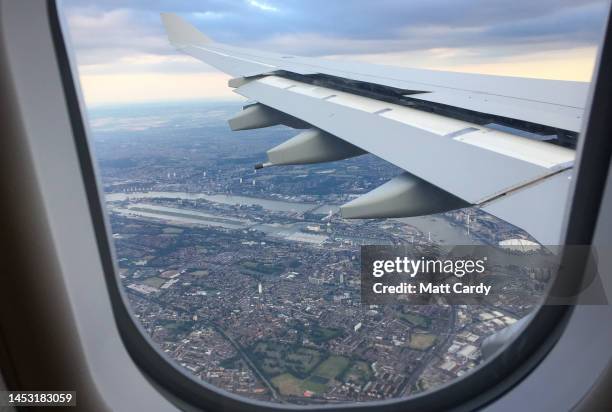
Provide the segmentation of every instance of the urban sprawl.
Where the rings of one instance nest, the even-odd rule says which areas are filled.
[[[382,184],[400,171],[369,155],[331,164],[269,168],[255,172],[252,166],[265,157],[264,151],[292,135],[286,129],[231,133],[223,119],[238,107],[195,106],[164,109],[145,107],[129,115],[93,113],[96,149],[103,181],[121,281],[127,291],[132,311],[162,351],[192,374],[213,385],[250,398],[282,403],[309,404],[376,400],[407,396],[435,387],[463,375],[482,362],[480,346],[486,337],[516,322],[533,308],[534,302],[516,298],[511,292],[483,305],[363,305],[360,300],[359,246],[372,244],[409,245],[425,252],[445,244],[496,244],[507,239],[529,239],[526,233],[476,208],[412,219],[344,220],[337,213],[339,205]],[[539,289],[541,285],[528,273],[514,273],[499,277],[505,290]]]

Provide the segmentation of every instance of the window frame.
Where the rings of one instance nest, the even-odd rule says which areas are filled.
[[[158,348],[131,312],[129,303],[118,276],[115,255],[96,165],[89,138],[88,127],[73,58],[66,44],[65,26],[55,0],[47,0],[50,25],[78,156],[108,290],[116,323],[125,347],[136,364],[156,388],[177,405],[205,409],[247,411],[312,410],[339,411],[359,411],[368,409],[385,412],[412,410],[424,411],[455,410],[470,410],[486,405],[499,397],[515,385],[537,366],[557,342],[573,310],[573,306],[544,306],[539,309],[517,338],[508,344],[494,357],[460,378],[431,390],[405,398],[330,405],[286,405],[254,400],[231,393],[199,379],[184,370]],[[612,78],[612,32],[608,23],[597,67],[597,76],[591,91],[588,122],[583,128],[578,149],[571,198],[566,211],[565,244],[585,245],[591,243],[596,225],[612,152],[611,121],[605,117],[609,113]]]

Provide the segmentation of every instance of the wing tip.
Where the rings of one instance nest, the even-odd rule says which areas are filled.
[[[194,26],[181,17],[173,13],[160,13],[161,19],[166,31],[169,40],[173,45],[196,44],[207,44],[213,41]]]

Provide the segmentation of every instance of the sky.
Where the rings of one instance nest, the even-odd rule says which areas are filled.
[[[160,11],[179,13],[215,41],[236,46],[297,55],[359,61],[396,66],[566,80],[590,81],[609,6],[609,0],[63,0],[62,8],[69,28],[69,35],[77,60],[83,92],[88,105],[216,99],[239,99],[227,86],[228,76],[189,56],[179,53],[168,43],[159,16]]]

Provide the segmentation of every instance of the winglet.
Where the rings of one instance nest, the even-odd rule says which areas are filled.
[[[165,28],[169,40],[173,45],[197,44],[206,44],[212,42],[211,39],[206,36],[195,27],[179,16],[172,13],[161,13],[161,18]]]

